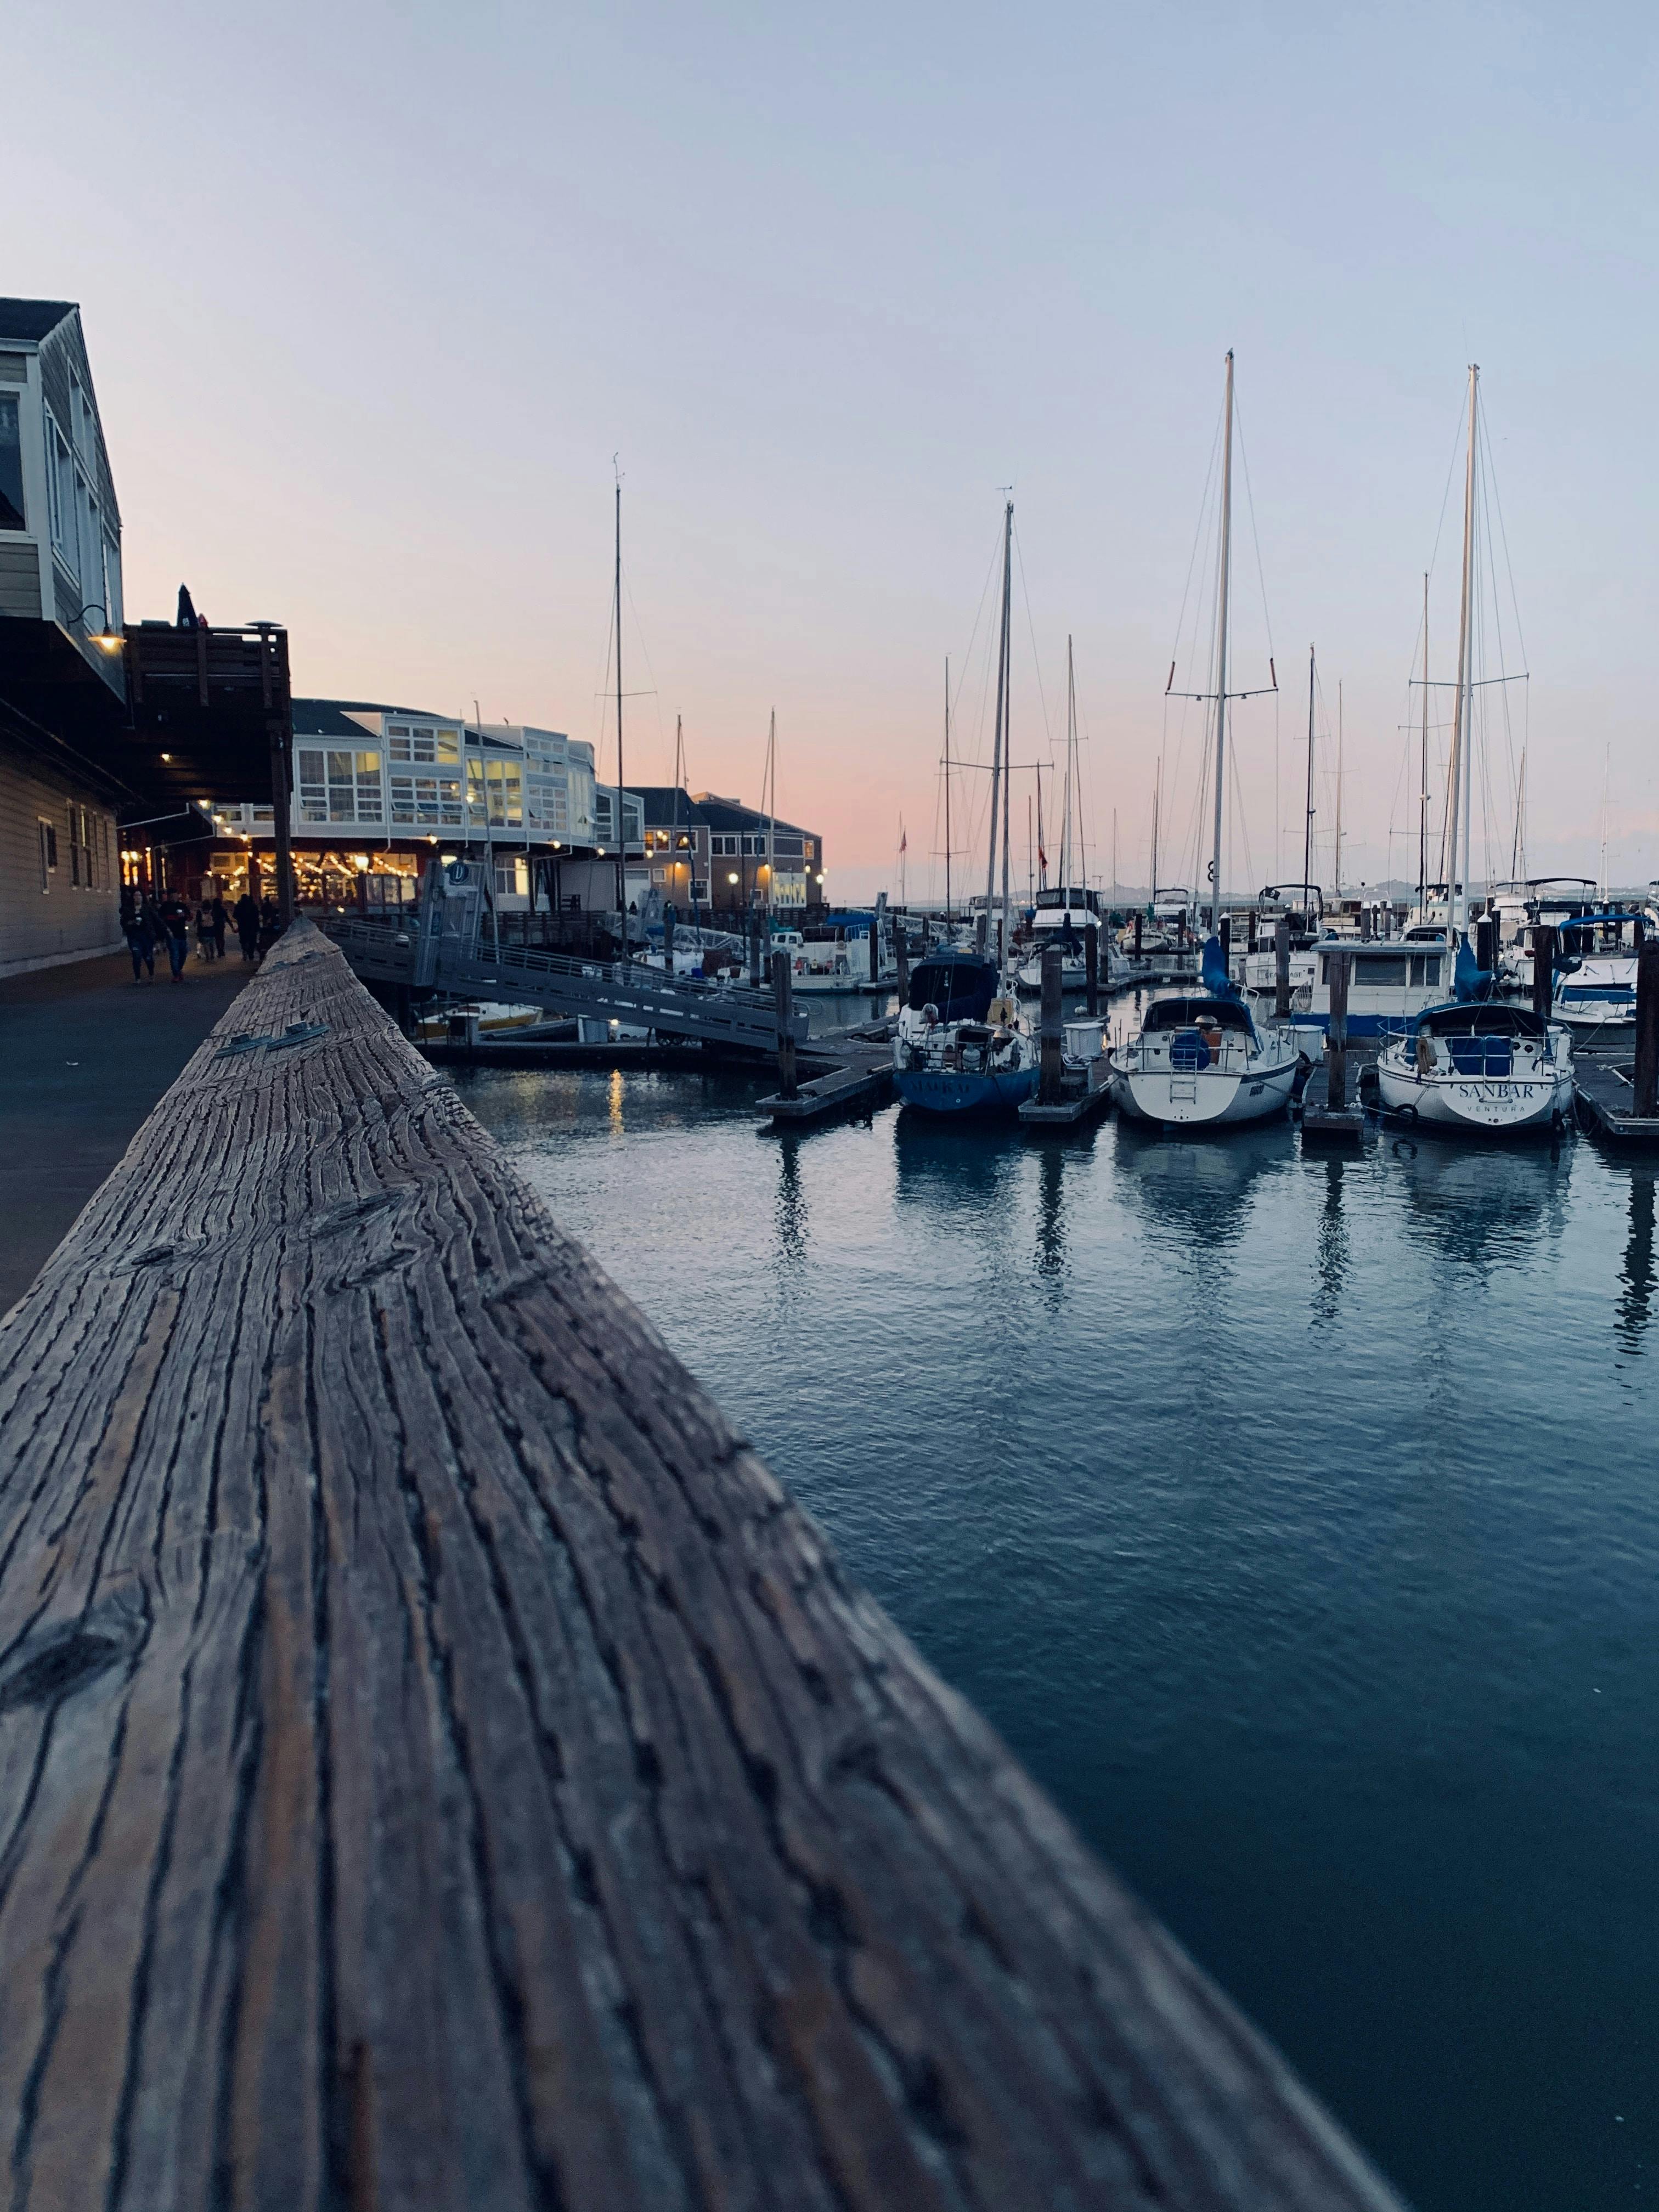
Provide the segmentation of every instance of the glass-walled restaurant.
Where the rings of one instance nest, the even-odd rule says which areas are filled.
[[[603,854],[614,811],[614,792],[605,793],[602,828],[592,744],[532,726],[486,724],[380,706],[295,699],[291,811],[296,893],[301,905],[343,908],[358,902],[360,877],[372,904],[411,902],[428,859],[491,849],[497,897],[505,909],[530,907],[538,859],[558,864]],[[255,889],[267,888],[275,824],[271,808],[225,801],[212,808],[216,836],[205,868],[220,890],[240,896],[252,865]],[[632,850],[643,850],[643,815],[637,798],[629,792],[624,809]],[[544,902],[563,871],[558,865],[540,871],[540,897]]]

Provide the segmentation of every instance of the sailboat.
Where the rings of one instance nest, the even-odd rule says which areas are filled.
[[[1484,1134],[1555,1128],[1566,1125],[1573,1103],[1572,1043],[1566,1028],[1523,1006],[1495,1000],[1496,976],[1477,968],[1467,935],[1470,856],[1474,542],[1477,515],[1479,368],[1469,368],[1468,444],[1456,699],[1448,781],[1446,862],[1449,881],[1449,938],[1453,964],[1453,999],[1417,1013],[1413,1036],[1393,1037],[1382,1049],[1376,1067],[1383,1110],[1443,1128]]]
[[[1227,721],[1234,362],[1231,349],[1226,356],[1220,546],[1217,599],[1213,840],[1209,902],[1210,933],[1201,951],[1201,994],[1155,1000],[1146,1009],[1139,1036],[1112,1054],[1110,1080],[1119,1109],[1142,1121],[1194,1127],[1254,1121],[1285,1110],[1302,1055],[1289,1030],[1259,1028],[1229,975],[1219,939]]]
[[[1040,1069],[1035,1042],[1022,1019],[1004,975],[1012,938],[1010,888],[1010,731],[1012,502],[1005,507],[1003,583],[986,891],[981,916],[984,940],[974,948],[947,946],[931,951],[912,970],[905,1005],[900,1009],[893,1045],[895,1088],[902,1103],[933,1114],[1012,1113],[1037,1088]],[[994,912],[1000,837],[1001,872],[1000,913]]]
[[[1019,989],[1027,993],[1041,992],[1043,950],[1057,939],[1062,946],[1061,988],[1070,994],[1085,989],[1088,979],[1087,942],[1092,933],[1097,947],[1097,977],[1100,988],[1118,988],[1128,980],[1128,965],[1112,942],[1097,892],[1088,890],[1083,857],[1081,782],[1078,749],[1073,640],[1067,637],[1067,738],[1057,884],[1038,888],[1034,899],[1031,954],[1018,970]]]

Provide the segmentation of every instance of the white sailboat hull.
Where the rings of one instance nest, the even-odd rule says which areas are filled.
[[[1378,1063],[1379,1097],[1385,1112],[1408,1115],[1423,1124],[1480,1133],[1498,1134],[1550,1128],[1570,1115],[1574,1097],[1571,1069],[1547,1070],[1534,1075],[1487,1079],[1435,1071],[1425,1074],[1395,1063],[1385,1054]]]
[[[1164,1066],[1143,1068],[1114,1062],[1109,1077],[1115,1102],[1120,1110],[1137,1119],[1169,1127],[1219,1127],[1259,1121],[1285,1111],[1291,1097],[1298,1060],[1295,1059],[1237,1070],[1215,1068],[1186,1071]]]

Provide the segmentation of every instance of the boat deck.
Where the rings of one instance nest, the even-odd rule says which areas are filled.
[[[1646,1117],[1635,1113],[1633,1058],[1614,1048],[1598,1052],[1581,1048],[1574,1054],[1574,1082],[1581,1121],[1596,1133],[1615,1143],[1659,1146],[1659,1116]]]

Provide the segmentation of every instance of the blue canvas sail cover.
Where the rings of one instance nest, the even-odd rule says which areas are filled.
[[[1206,939],[1202,949],[1200,979],[1202,988],[1218,998],[1236,1002],[1239,1001],[1240,994],[1230,977],[1218,936],[1212,935]]]
[[[1455,955],[1453,988],[1455,1000],[1466,1002],[1491,996],[1495,980],[1492,971],[1480,968],[1465,933],[1460,937]]]

